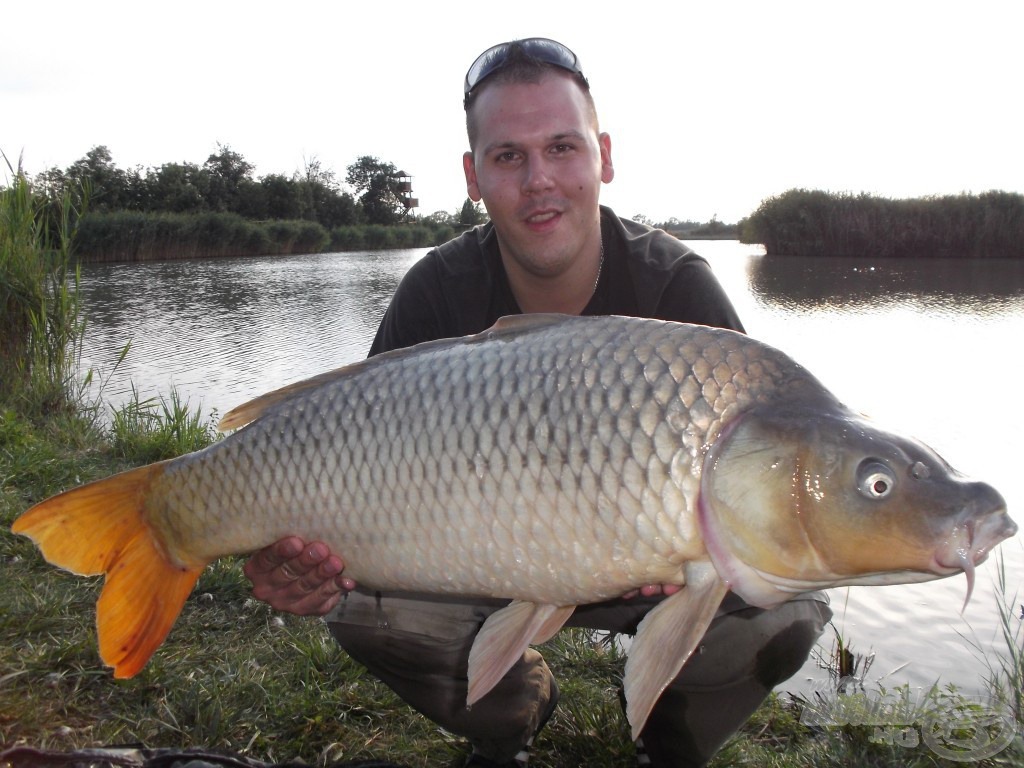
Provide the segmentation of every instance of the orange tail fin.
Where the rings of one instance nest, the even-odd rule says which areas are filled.
[[[205,565],[184,567],[171,562],[142,514],[152,482],[164,472],[163,462],[122,473],[57,495],[29,509],[14,522],[12,532],[32,538],[49,562],[79,575],[105,574],[105,584],[96,608],[100,655],[105,663],[114,668],[114,677],[125,678],[135,675],[164,640]]]

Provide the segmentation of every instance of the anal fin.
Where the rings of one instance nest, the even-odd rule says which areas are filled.
[[[493,614],[485,621],[474,642],[469,655],[467,705],[471,705],[488,693],[520,658],[530,644],[543,642],[551,637],[563,626],[574,610],[575,606],[562,607],[549,605],[539,605],[529,602],[517,600]]]

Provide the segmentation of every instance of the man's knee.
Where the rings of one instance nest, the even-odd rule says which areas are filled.
[[[328,621],[328,628],[345,651],[410,705],[430,719],[450,731],[467,737],[484,753],[505,757],[515,754],[536,730],[554,689],[551,673],[540,654],[529,648],[487,695],[470,707],[466,705],[468,686],[466,676],[469,651],[474,638],[442,638],[394,629]]]
[[[641,737],[653,766],[703,766],[749,718],[775,686],[792,676],[802,667],[832,614],[825,602],[813,599],[790,601],[771,610],[743,607],[718,616],[706,634],[698,650],[657,702]]]
[[[790,601],[769,613],[777,611],[781,614],[769,620],[774,631],[767,633],[764,644],[758,651],[754,660],[754,676],[768,691],[797,673],[806,661],[832,615],[831,610],[825,602],[814,599]]]
[[[763,609],[747,606],[719,615],[712,623],[694,654],[682,670],[675,684],[684,688],[697,690],[727,686],[743,680],[757,683],[769,690],[798,671],[806,659],[831,616],[831,612],[824,600],[802,599],[788,602],[771,609]]]

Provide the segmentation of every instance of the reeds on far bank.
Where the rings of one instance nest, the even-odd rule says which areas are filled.
[[[390,226],[365,224],[337,227],[329,232],[317,222],[302,220],[253,221],[232,213],[209,213],[181,214],[161,212],[116,211],[109,213],[92,213],[82,218],[76,239],[76,254],[82,262],[127,262],[201,258],[299,255],[309,253],[426,247],[436,245],[450,238],[455,231],[447,225],[403,224]]]
[[[285,255],[320,251],[329,240],[328,232],[316,222],[286,220],[262,222],[249,221],[236,214],[228,213],[183,214],[120,211],[111,213],[93,213],[83,218],[77,235],[76,246],[82,260],[88,262],[121,262],[260,255]]]
[[[840,194],[816,190],[794,189],[763,201],[757,211],[740,224],[742,242],[763,244],[768,255],[815,256],[943,258],[1024,258],[1024,195],[999,191],[991,191],[976,195],[963,195],[910,199],[889,199],[863,194]]]

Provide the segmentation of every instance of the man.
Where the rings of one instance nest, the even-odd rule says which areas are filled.
[[[665,233],[622,219],[599,205],[600,186],[613,178],[610,137],[599,131],[596,108],[575,54],[557,42],[536,38],[495,46],[482,54],[467,73],[464,88],[470,150],[462,160],[470,198],[485,203],[491,222],[431,251],[404,276],[377,332],[371,355],[433,339],[481,332],[503,315],[534,312],[635,315],[743,330],[737,315],[705,261]],[[421,595],[362,593],[343,574],[343,561],[320,543],[308,544],[292,537],[256,554],[245,567],[257,595],[277,608],[300,613],[327,613],[328,628],[346,651],[432,720],[469,739],[474,749],[467,766],[524,766],[532,740],[556,708],[559,690],[540,654],[531,648],[489,694],[470,708],[465,707],[467,654],[481,623],[504,601],[447,599]],[[821,601],[797,600],[772,611],[755,610],[730,594],[695,655],[658,701],[638,743],[638,761],[655,766],[703,765],[756,708],[775,685],[799,670],[830,614]],[[659,600],[679,587],[648,585],[621,599],[577,608],[568,625],[630,632]]]

